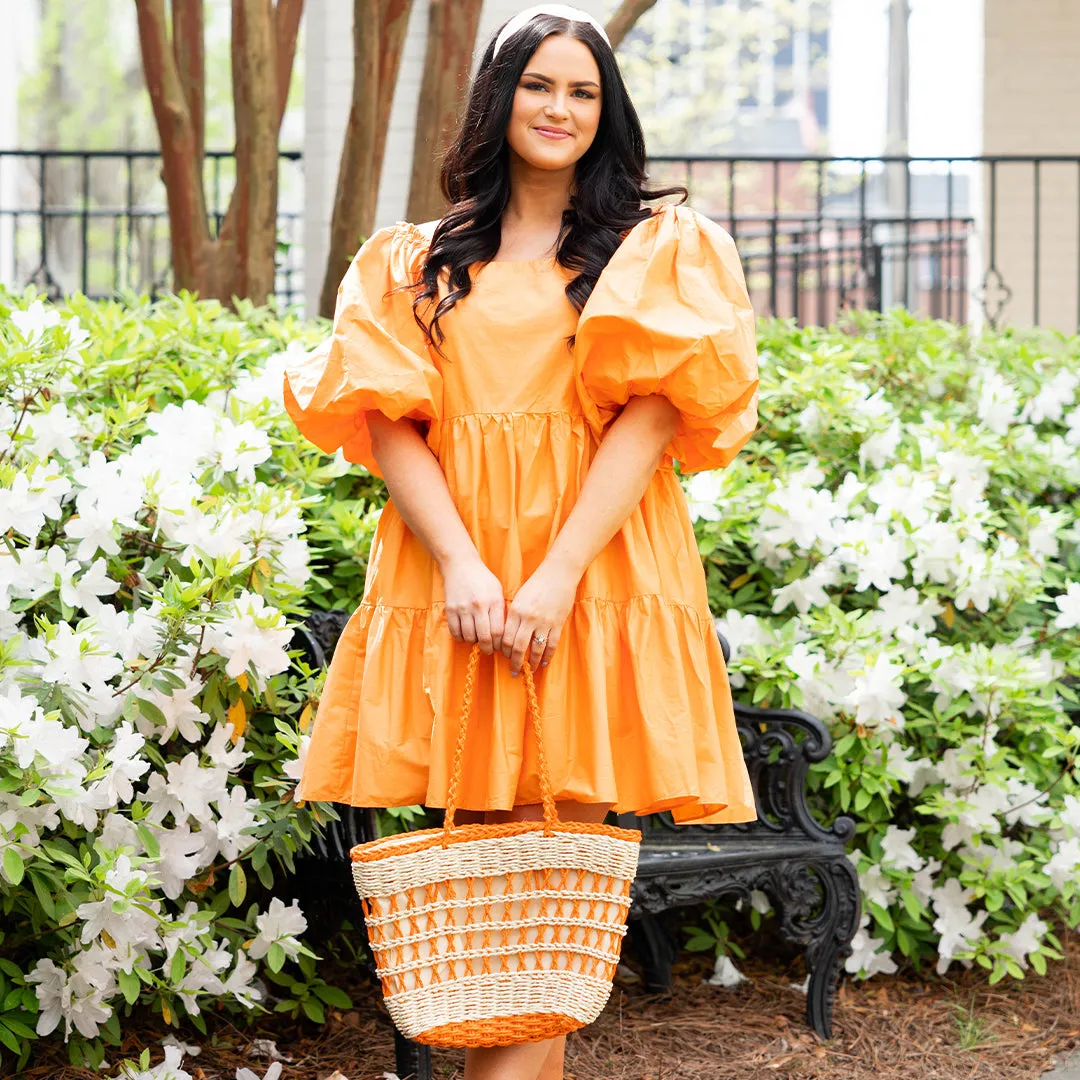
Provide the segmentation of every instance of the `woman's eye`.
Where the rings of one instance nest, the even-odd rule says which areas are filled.
[[[589,100],[593,100],[595,96],[594,94],[586,90],[579,90],[575,92],[584,98],[584,99]]]
[[[528,83],[530,84],[525,84],[525,88],[531,90],[546,90],[547,88],[544,84],[538,83]]]

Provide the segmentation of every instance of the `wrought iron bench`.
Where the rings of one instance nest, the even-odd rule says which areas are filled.
[[[806,1009],[807,1023],[824,1038],[830,1037],[833,1002],[842,960],[847,957],[862,914],[858,877],[844,850],[855,832],[855,821],[844,815],[825,828],[809,812],[805,781],[810,763],[824,759],[831,751],[832,737],[822,721],[797,710],[755,708],[736,703],[735,712],[759,816],[755,822],[706,826],[675,826],[666,812],[642,819],[630,814],[614,815],[620,825],[642,829],[643,840],[637,877],[633,886],[628,936],[644,971],[646,991],[657,992],[672,986],[672,966],[680,946],[657,916],[668,909],[732,894],[749,902],[753,889],[768,895],[779,916],[779,929],[785,940],[803,947],[809,974]],[[313,929],[319,906],[340,912],[343,899],[360,914],[348,869],[350,847],[377,836],[375,810],[337,805],[342,820],[315,841],[315,856],[307,858],[291,886],[302,891]],[[302,647],[313,667],[327,662],[349,613],[316,611],[298,632],[292,647]],[[408,1041],[395,1032],[399,1080],[431,1080],[430,1048]],[[725,659],[729,658],[728,644],[721,638]]]

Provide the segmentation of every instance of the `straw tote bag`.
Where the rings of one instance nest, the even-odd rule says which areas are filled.
[[[527,663],[522,668],[529,712],[536,735],[544,820],[453,826],[464,746],[479,660],[479,646],[474,646],[469,657],[462,710],[443,827],[385,837],[351,848],[353,872],[387,1009],[398,1030],[407,1038],[430,1045],[460,1047],[500,1046],[552,1038],[587,1025],[599,1015],[608,999],[621,948],[640,846],[641,831],[558,819],[543,749],[540,713],[532,673]]]

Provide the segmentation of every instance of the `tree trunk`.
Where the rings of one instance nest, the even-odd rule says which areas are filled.
[[[333,315],[339,283],[361,242],[372,230],[391,108],[412,0],[354,0],[354,72],[351,104],[339,169],[331,227],[328,261],[318,311],[328,318]]]
[[[203,0],[172,0],[172,41],[179,82],[189,110],[198,160],[196,164],[201,178],[205,143],[205,94],[204,5]]]
[[[454,130],[464,102],[483,0],[430,0],[428,34],[424,71],[415,130],[410,191],[407,214],[408,220],[418,222],[441,216],[446,208],[439,181],[441,156]]]
[[[204,151],[197,141],[198,134],[177,68],[174,54],[169,45],[164,0],[136,0],[137,23],[146,82],[161,142],[163,178],[167,195],[175,289],[200,290],[203,284],[209,236],[205,199],[200,164]]]
[[[171,233],[174,288],[190,290],[230,305],[236,296],[263,304],[274,291],[278,188],[278,145],[280,128],[287,100],[304,0],[232,0],[232,56],[237,180],[218,236],[211,239],[202,179],[205,87],[203,0],[173,0],[173,39],[170,46],[164,0],[135,0],[144,73],[160,138]]]
[[[606,25],[605,29],[611,43],[612,49],[616,49],[641,16],[653,7],[658,0],[623,0],[618,9],[611,17]]]
[[[275,16],[273,0],[233,0],[232,43],[232,67],[236,141],[237,188],[218,243],[218,263],[232,270],[231,294],[263,304],[274,290],[278,173],[279,103],[277,81],[277,57],[274,40]]]

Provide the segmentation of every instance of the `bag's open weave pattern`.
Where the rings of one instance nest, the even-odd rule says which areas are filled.
[[[407,1037],[425,1043],[450,1046],[493,1046],[545,1039],[579,1028],[595,1019],[606,1003],[619,957],[640,846],[641,832],[597,824],[559,823],[543,754],[539,709],[530,667],[523,666],[529,711],[536,732],[545,821],[453,827],[462,752],[479,656],[476,646],[471,654],[444,828],[384,838],[352,848],[353,871],[387,1007],[397,1027]]]

